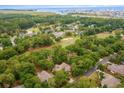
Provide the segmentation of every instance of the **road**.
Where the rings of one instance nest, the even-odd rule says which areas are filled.
[[[97,62],[96,66],[91,69],[87,72],[84,73],[84,75],[88,77],[89,76],[97,70],[98,65],[102,64],[106,64],[110,61],[109,60],[111,57],[117,55],[115,54],[102,58],[102,60],[101,60],[98,62]]]

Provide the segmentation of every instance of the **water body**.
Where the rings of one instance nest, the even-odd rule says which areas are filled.
[[[38,11],[53,12],[57,13],[60,12],[65,12],[71,10],[69,11],[74,10],[72,11],[76,10],[74,11],[79,10],[90,10],[97,11],[101,10],[99,11],[103,10],[107,10],[120,11],[124,11],[124,5],[122,6],[123,5],[119,6],[97,6],[99,5],[93,6],[88,5],[82,6],[84,5],[80,6],[82,5],[77,6],[79,5],[75,6],[76,5],[0,5],[0,9],[11,10],[31,10]]]

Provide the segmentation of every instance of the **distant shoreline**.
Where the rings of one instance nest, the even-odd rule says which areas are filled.
[[[113,18],[113,17],[116,18],[123,18],[124,14],[124,5],[116,6],[117,5],[109,6],[98,5],[94,6],[96,5],[92,6],[88,5],[83,6],[79,5],[75,6],[76,5],[59,5],[61,6],[57,5],[0,5],[0,11],[26,11],[41,12],[46,12],[58,14],[64,15],[72,13],[82,13],[92,15],[92,14],[95,15],[95,14],[99,16],[103,15],[104,16],[108,15]]]

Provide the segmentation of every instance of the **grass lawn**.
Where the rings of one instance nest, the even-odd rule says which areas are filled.
[[[114,35],[114,33],[104,32],[105,33],[100,33],[95,35],[99,38],[103,38],[103,39],[110,36],[110,35]]]
[[[57,45],[63,45],[61,46],[66,47],[67,46],[75,43],[76,38],[72,37],[67,37],[69,38],[65,38],[60,41]]]
[[[51,49],[55,46],[58,45],[62,45],[60,46],[65,47],[69,45],[74,44],[77,38],[71,37],[67,37],[69,38],[65,38],[63,39],[59,42],[50,46],[48,46],[36,48],[32,49],[34,48],[30,49],[28,49],[30,50],[26,52],[33,52],[42,50],[47,49]]]
[[[99,77],[98,72],[95,72],[91,74],[88,78],[89,78],[95,81],[98,87],[99,85],[100,87],[101,82]]]
[[[99,78],[99,77],[97,72],[92,73],[89,77],[89,78],[98,80]]]
[[[55,13],[45,12],[40,12],[32,11],[24,10],[26,11],[22,10],[18,11],[14,10],[0,10],[0,14],[25,14],[37,16],[38,15],[43,16],[56,15]]]
[[[40,31],[36,26],[35,28],[33,27],[30,28],[26,30],[28,31],[39,32]]]

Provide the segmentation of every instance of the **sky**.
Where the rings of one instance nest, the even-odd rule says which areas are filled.
[[[0,5],[95,5],[93,6],[98,5],[124,5],[124,0],[0,0]]]

